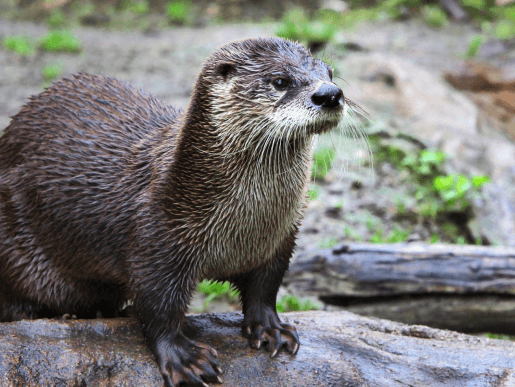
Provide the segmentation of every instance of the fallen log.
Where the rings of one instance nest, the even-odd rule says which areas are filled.
[[[347,312],[305,312],[284,314],[283,318],[297,326],[302,346],[295,357],[282,352],[273,360],[265,350],[252,350],[240,334],[241,314],[235,313],[189,316],[187,324],[190,337],[204,341],[217,349],[226,387],[261,386],[385,386],[485,386],[507,387],[515,385],[515,344],[510,341],[481,338],[419,326],[411,326],[377,319],[361,317]],[[131,319],[91,320],[39,320],[0,324],[0,385],[4,387],[25,386],[86,386],[162,387],[161,377],[152,355],[146,346],[136,321]]]
[[[306,296],[316,296],[327,304],[342,307],[349,311],[363,315],[389,319],[410,324],[418,324],[464,332],[482,332],[515,333],[515,249],[499,247],[439,245],[403,244],[378,245],[373,244],[350,244],[303,254],[293,262],[283,282],[289,292]]]

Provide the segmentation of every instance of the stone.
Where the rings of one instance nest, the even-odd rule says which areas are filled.
[[[230,313],[189,316],[187,334],[194,339],[202,340],[217,349],[225,387],[314,386],[389,386],[397,385],[510,387],[515,381],[515,344],[510,341],[481,338],[419,326],[411,326],[378,319],[361,317],[348,312],[318,312],[283,313],[282,318],[296,326],[300,334],[301,348],[295,357],[282,352],[273,360],[265,350],[256,351],[250,348],[240,332],[241,314]],[[3,387],[70,386],[86,386],[162,387],[162,380],[152,355],[146,346],[135,320],[130,319],[92,320],[36,320],[0,324],[0,383]]]

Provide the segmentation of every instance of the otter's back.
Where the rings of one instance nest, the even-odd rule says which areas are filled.
[[[13,118],[0,140],[0,167],[2,171],[44,156],[57,156],[63,160],[73,161],[72,159],[93,161],[94,157],[110,157],[113,167],[132,152],[134,144],[173,124],[177,118],[179,112],[154,97],[134,88],[129,84],[110,77],[81,73],[55,83],[39,95],[31,97],[29,102]],[[54,159],[50,163],[59,161]]]
[[[151,174],[132,173],[141,167],[142,159],[149,161],[141,152],[159,140],[165,131],[174,131],[179,112],[154,98],[114,78],[82,74],[59,81],[39,95],[33,97],[11,121],[0,141],[0,248],[0,268],[8,260],[15,261],[20,269],[29,272],[36,265],[58,265],[60,271],[68,271],[75,276],[82,274],[115,281],[123,276],[118,263],[124,261],[124,246],[133,231],[133,221],[137,211],[134,198],[141,194],[149,182],[141,180],[141,176],[150,179]],[[82,271],[73,270],[72,266],[79,261],[91,266]]]

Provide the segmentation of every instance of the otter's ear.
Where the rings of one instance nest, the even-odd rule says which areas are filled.
[[[232,75],[236,70],[235,65],[231,63],[221,63],[216,66],[215,70],[215,74],[223,78],[224,82],[226,82],[230,75]]]

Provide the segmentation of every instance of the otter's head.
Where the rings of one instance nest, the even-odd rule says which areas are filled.
[[[197,81],[196,93],[197,105],[206,107],[204,114],[218,134],[224,138],[230,138],[232,143],[250,143],[254,140],[260,141],[264,138],[290,141],[325,132],[337,125],[343,114],[345,101],[342,91],[332,81],[332,68],[319,59],[313,58],[308,50],[299,44],[277,38],[258,38],[233,42],[221,47],[207,60]]]

